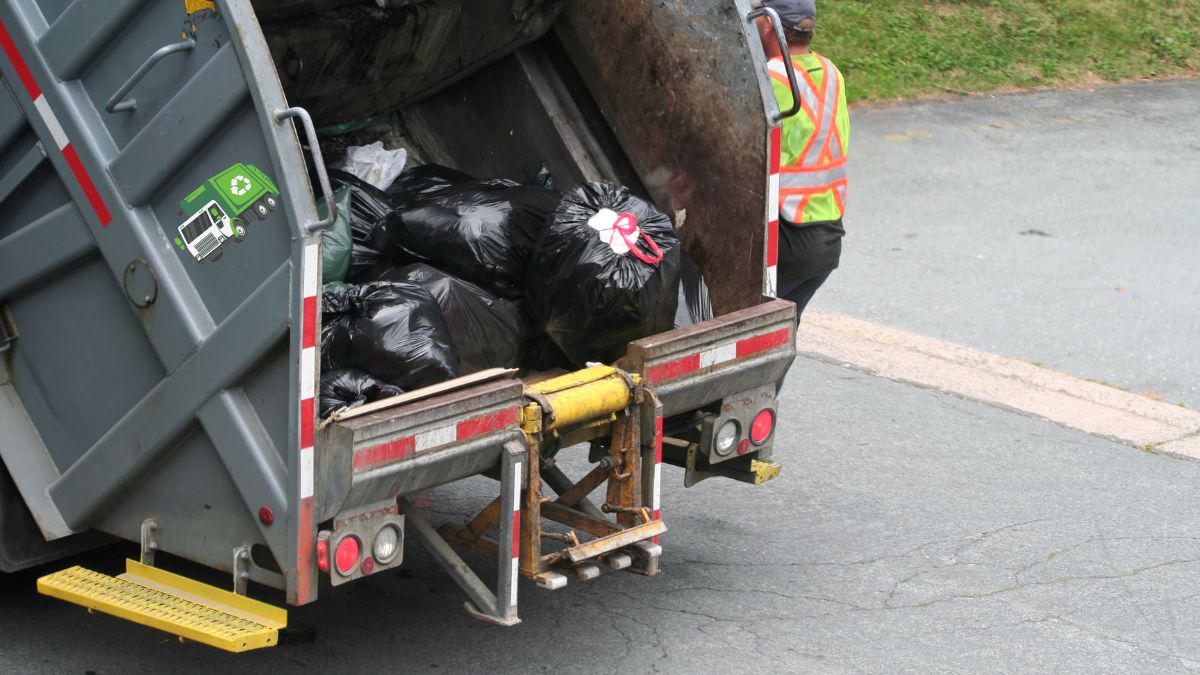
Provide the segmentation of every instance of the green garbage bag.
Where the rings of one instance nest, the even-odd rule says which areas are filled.
[[[337,208],[336,218],[332,225],[322,232],[322,277],[324,282],[342,281],[348,271],[353,243],[351,229],[351,188],[345,187],[334,192],[334,198]],[[318,203],[318,214],[323,220],[328,214],[328,208],[323,197]]]
[[[341,281],[330,281],[322,285],[322,294],[329,293],[333,294],[344,293],[351,288],[351,284]]]

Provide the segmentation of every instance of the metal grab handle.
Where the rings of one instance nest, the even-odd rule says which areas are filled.
[[[189,37],[184,41],[167,45],[155,51],[111,97],[106,103],[105,110],[111,113],[137,110],[137,100],[133,98],[122,100],[159,61],[171,54],[184,51],[192,51],[195,47],[195,40]]]
[[[276,110],[274,114],[275,120],[280,123],[290,118],[299,118],[304,129],[305,134],[313,159],[321,189],[328,208],[327,218],[307,224],[303,228],[309,233],[315,233],[328,227],[334,222],[337,216],[337,206],[333,196],[333,192],[323,159],[314,125],[311,117],[305,109],[300,107],[293,107],[283,110]]]
[[[782,112],[777,111],[771,114],[771,122],[774,124],[799,113],[802,107],[802,101],[797,77],[789,51],[781,20],[774,9],[764,7],[747,14],[747,21],[752,22],[762,16],[767,16],[772,24],[781,51],[793,97],[793,105],[788,111]]]

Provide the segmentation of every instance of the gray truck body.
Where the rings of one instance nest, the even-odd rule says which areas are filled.
[[[289,51],[286,30],[302,2],[256,3],[266,17],[275,3],[282,23],[262,27],[249,0],[217,0],[215,11],[187,17],[182,0],[2,0],[0,72],[0,361],[0,459],[12,480],[0,481],[0,571],[41,563],[96,541],[96,532],[138,542],[152,522],[156,549],[231,572],[237,550],[251,550],[250,579],[285,590],[292,605],[315,601],[320,580],[313,552],[320,524],[411,492],[497,469],[505,446],[524,442],[517,412],[527,403],[516,378],[487,383],[386,411],[341,431],[317,428],[313,396],[319,377],[320,286],[318,217],[303,144],[313,145],[299,124],[278,116],[291,104],[325,106],[301,67],[277,74],[308,57]],[[682,236],[708,277],[720,316],[713,323],[636,342],[621,365],[640,374],[712,346],[791,328],[788,306],[763,297],[771,116],[775,108],[745,0],[623,2],[609,17],[594,2],[483,2],[496,17],[512,17],[503,40],[422,81],[412,77],[394,104],[432,159],[472,173],[524,179],[544,161],[562,184],[606,178],[640,183],[664,210],[688,212]],[[173,241],[188,218],[179,203],[199,186],[237,163],[257,167],[278,187],[278,207],[201,264]],[[703,408],[780,380],[795,354],[791,342],[755,356],[649,382],[669,416]],[[440,441],[406,460],[360,471],[354,454],[381,439],[422,438],[456,425],[478,433]],[[471,15],[464,3],[435,1],[403,8],[416,30],[440,7],[454,5],[455,17],[431,19],[445,35],[459,35]],[[437,59],[445,45],[432,37],[415,50],[415,63]],[[158,50],[178,43],[193,25],[192,45],[143,63]],[[230,178],[234,191],[250,189],[247,176]],[[547,29],[560,49],[535,42]],[[317,116],[317,126],[342,120]],[[495,105],[497,95],[520,104]]]

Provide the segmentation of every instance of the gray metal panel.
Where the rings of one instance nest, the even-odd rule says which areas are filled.
[[[308,247],[319,253],[320,236],[300,235],[306,224],[318,220],[303,155],[292,123],[279,123],[275,116],[288,106],[264,36],[259,28],[249,0],[219,0],[219,5],[229,21],[238,27],[238,39],[234,42],[258,117],[260,138],[264,138],[277,183],[283,193],[281,201],[292,233],[291,252],[292,292],[289,309],[293,328],[287,343],[289,372],[286,397],[288,429],[288,440],[283,451],[288,468],[287,490],[289,509],[285,525],[289,530],[288,550],[281,564],[285,575],[288,601],[295,604],[313,602],[317,596],[317,572],[315,558],[312,554],[316,533],[315,513],[320,504],[304,510],[304,476],[301,441],[301,428],[315,421],[315,410],[310,420],[301,420],[301,361],[305,356],[303,333],[299,328],[304,316],[304,257]],[[311,375],[319,379],[319,343],[308,356],[318,360]],[[313,283],[319,288],[321,281],[320,265],[315,265]],[[318,492],[322,477],[317,470],[312,478]],[[319,448],[308,450],[319,456]],[[315,321],[319,330],[319,311]]]
[[[234,312],[193,355],[156,386],[52,485],[49,491],[68,524],[76,528],[84,527],[128,487],[141,478],[186,428],[202,405],[224,388],[232,386],[287,332],[287,301],[291,269],[284,265]]]
[[[152,358],[147,358],[150,348],[134,317],[127,311],[124,296],[99,257],[91,257],[62,272],[43,278],[41,282],[6,300],[19,336],[13,346],[13,382],[60,471],[66,468],[97,440],[163,377],[163,368]]]
[[[46,451],[41,439],[24,409],[19,396],[11,384],[0,384],[0,460],[8,468],[24,501],[29,505],[35,521],[44,538],[48,541],[61,538],[72,534],[46,492],[44,487],[60,477],[57,469]]]
[[[240,496],[231,480],[220,480],[226,470],[204,433],[188,433],[160,463],[151,469],[137,485],[131,497],[120,501],[95,524],[98,529],[130,541],[139,541],[141,521],[151,514],[159,521],[160,549],[232,574],[232,549],[244,543],[258,542],[261,538],[257,525],[248,517]],[[252,579],[273,587],[280,587],[277,577],[252,566]],[[273,527],[280,530],[282,523],[278,520]]]
[[[1,82],[0,87],[0,151],[6,150],[27,127],[24,115],[9,90],[7,82]]]
[[[204,301],[205,309],[213,322],[220,323],[245,300],[248,292],[262,284],[276,269],[276,265],[290,257],[293,233],[288,219],[277,211],[263,220],[247,219],[245,240],[226,243],[219,249],[220,259],[199,264],[189,257],[182,261],[182,274]],[[236,161],[243,161],[251,154],[246,151],[248,138],[261,137],[260,123],[253,107],[245,105],[230,118],[220,133],[207,141],[203,152],[191,158],[188,166],[165,184],[147,206],[162,228],[155,234],[169,241],[178,235],[177,227],[187,219],[180,209],[180,201],[210,177],[226,169]],[[247,162],[268,170],[267,157]],[[270,171],[272,177],[278,179],[277,172]],[[173,253],[180,253],[171,244]]]
[[[46,21],[53,21],[71,4],[72,0],[37,0],[36,4]]]
[[[39,40],[39,46],[48,64],[59,79],[66,80],[76,79],[98,54],[112,45],[118,32],[127,25],[134,12],[153,0],[74,0],[66,10],[54,20],[49,29]]]
[[[14,233],[0,240],[0,259],[6,262],[0,266],[0,300],[13,295],[23,287],[36,281],[83,257],[94,250],[95,246],[73,204],[66,203]]]
[[[217,53],[124,148],[109,165],[109,171],[128,203],[134,206],[145,205],[166,182],[177,174],[181,166],[193,158],[199,149],[209,142],[220,128],[247,99],[247,91],[233,45],[227,43]],[[224,83],[218,87],[212,85],[217,82]]]
[[[275,446],[243,391],[235,389],[221,392],[199,411],[198,417],[238,490],[247,512],[258,513],[263,508],[269,509],[272,514],[283,514],[288,511],[285,493],[286,467]],[[282,559],[285,554],[286,530],[264,522],[260,519],[255,520],[264,539],[277,559]]]
[[[276,124],[270,113],[284,101],[247,2],[220,3],[224,18],[208,12],[193,19],[198,29],[196,50],[157,65],[132,89],[139,105],[135,113],[106,114],[102,103],[156,48],[178,41],[184,18],[183,2],[92,3],[58,4],[46,15],[30,0],[3,0],[0,15],[43,98],[35,105],[12,60],[0,54],[0,72],[12,89],[18,115],[0,113],[0,130],[20,127],[5,120],[27,119],[27,143],[42,142],[50,158],[22,182],[0,211],[0,235],[47,238],[29,224],[72,201],[99,257],[51,272],[83,246],[77,235],[36,256],[36,263],[12,281],[8,304],[21,335],[11,352],[14,389],[68,485],[66,501],[92,516],[83,523],[136,540],[141,519],[164,513],[178,518],[165,550],[225,568],[234,546],[266,542],[277,558],[288,546],[295,503],[279,496],[296,478],[283,478],[281,453],[294,446],[298,351],[282,341],[300,302],[291,295],[299,286],[299,248],[292,248],[300,224],[316,217],[300,147],[290,126]],[[240,162],[260,168],[278,186],[282,208],[250,226],[245,243],[231,244],[219,262],[201,264],[172,242],[186,216],[180,202],[218,173]],[[134,307],[122,290],[124,271],[138,260],[139,297],[158,291],[149,307]],[[106,168],[120,157],[117,169],[144,207],[129,209]],[[277,104],[268,110],[262,96],[247,97],[246,77],[255,79],[255,89],[271,89]],[[278,519],[270,529],[247,504],[272,505]],[[96,189],[90,199],[73,166],[82,168]],[[97,438],[137,438],[113,451]],[[116,12],[125,20],[95,15],[91,9]],[[77,467],[76,460],[93,445],[98,449]],[[250,298],[243,320],[235,309]],[[257,575],[278,586],[283,579]],[[67,78],[54,77],[50,62]],[[44,273],[32,280],[34,265]]]
[[[63,204],[71,202],[71,198],[60,180],[56,180],[55,171],[50,162],[42,162],[35,170],[3,203],[3,217],[0,217],[0,238],[16,233],[32,222],[36,221]],[[32,142],[31,133],[16,142],[18,146]]]
[[[46,159],[46,155],[41,143],[35,143],[17,152],[11,152],[0,160],[0,202],[6,200]]]

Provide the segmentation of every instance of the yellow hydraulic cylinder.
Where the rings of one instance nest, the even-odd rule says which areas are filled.
[[[628,375],[610,366],[595,366],[534,384],[527,387],[530,397],[543,405],[543,431],[560,429],[607,417],[628,407],[633,401],[634,393],[629,385],[637,383],[637,376]]]

